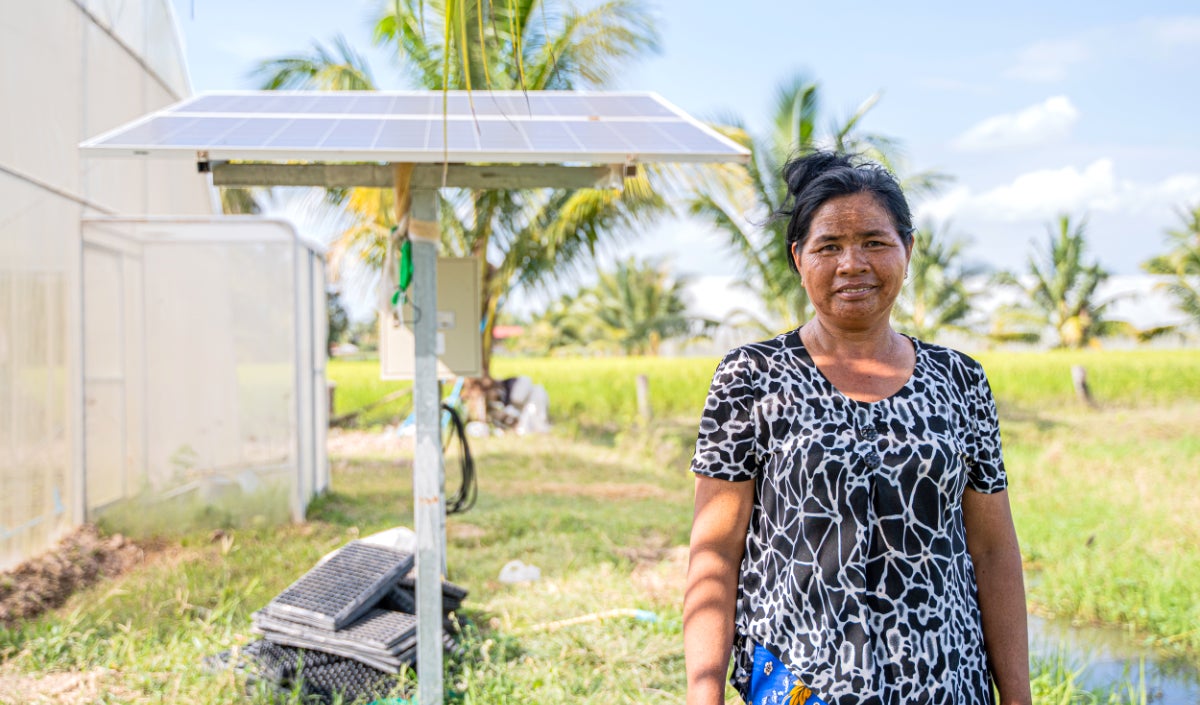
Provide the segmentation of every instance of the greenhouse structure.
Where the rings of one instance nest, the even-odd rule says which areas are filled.
[[[0,61],[6,66],[35,65],[38,71],[0,71],[0,98],[6,107],[0,146],[0,570],[40,553],[81,523],[102,520],[117,529],[171,531],[193,521],[215,526],[301,517],[309,499],[329,483],[324,444],[326,422],[324,273],[320,249],[304,242],[286,222],[222,216],[210,175],[197,173],[195,163],[125,158],[97,159],[80,155],[78,142],[192,95],[170,0],[47,0],[22,4],[0,24]]]

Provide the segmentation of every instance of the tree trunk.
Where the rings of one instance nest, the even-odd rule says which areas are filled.
[[[650,390],[648,376],[644,374],[639,374],[636,378],[637,406],[640,419],[645,423],[651,422],[652,414],[650,396]]]
[[[479,259],[481,268],[481,309],[483,317],[481,328],[481,377],[466,380],[461,394],[468,419],[487,422],[489,415],[489,406],[491,402],[498,400],[499,390],[490,373],[490,364],[493,348],[493,336],[498,298],[491,290],[495,269],[486,259],[486,238],[481,240],[471,254]]]
[[[1073,384],[1077,397],[1090,408],[1095,408],[1096,404],[1091,394],[1087,379],[1087,375],[1086,368],[1081,365],[1073,365],[1071,371]]]

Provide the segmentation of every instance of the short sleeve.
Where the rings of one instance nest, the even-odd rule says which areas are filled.
[[[691,466],[692,473],[730,481],[744,481],[753,479],[758,473],[759,461],[756,445],[755,393],[753,384],[754,374],[751,359],[741,348],[730,352],[718,366],[714,375],[701,417],[695,451]]]
[[[966,452],[968,467],[968,487],[986,495],[1007,489],[1007,478],[1003,460],[999,422],[996,404],[987,378],[981,366],[975,361],[968,377],[970,387],[968,391],[970,422]]]

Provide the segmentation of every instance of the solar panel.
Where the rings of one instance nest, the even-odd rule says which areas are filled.
[[[523,92],[330,92],[265,91],[200,94],[81,144],[85,153],[94,156],[189,156],[203,151],[213,161],[443,162],[485,164],[594,164],[747,160],[748,152],[652,93],[608,93],[565,91]]]

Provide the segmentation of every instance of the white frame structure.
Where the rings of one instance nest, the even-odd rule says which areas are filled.
[[[287,220],[252,217],[107,217],[88,217],[82,221],[80,306],[83,322],[83,395],[88,412],[84,432],[83,493],[87,519],[103,518],[128,529],[172,530],[153,521],[186,522],[190,512],[215,510],[238,522],[258,516],[302,522],[309,500],[330,486],[327,456],[328,397],[325,379],[325,293],[323,249],[303,240]],[[279,299],[277,288],[291,293]]]

